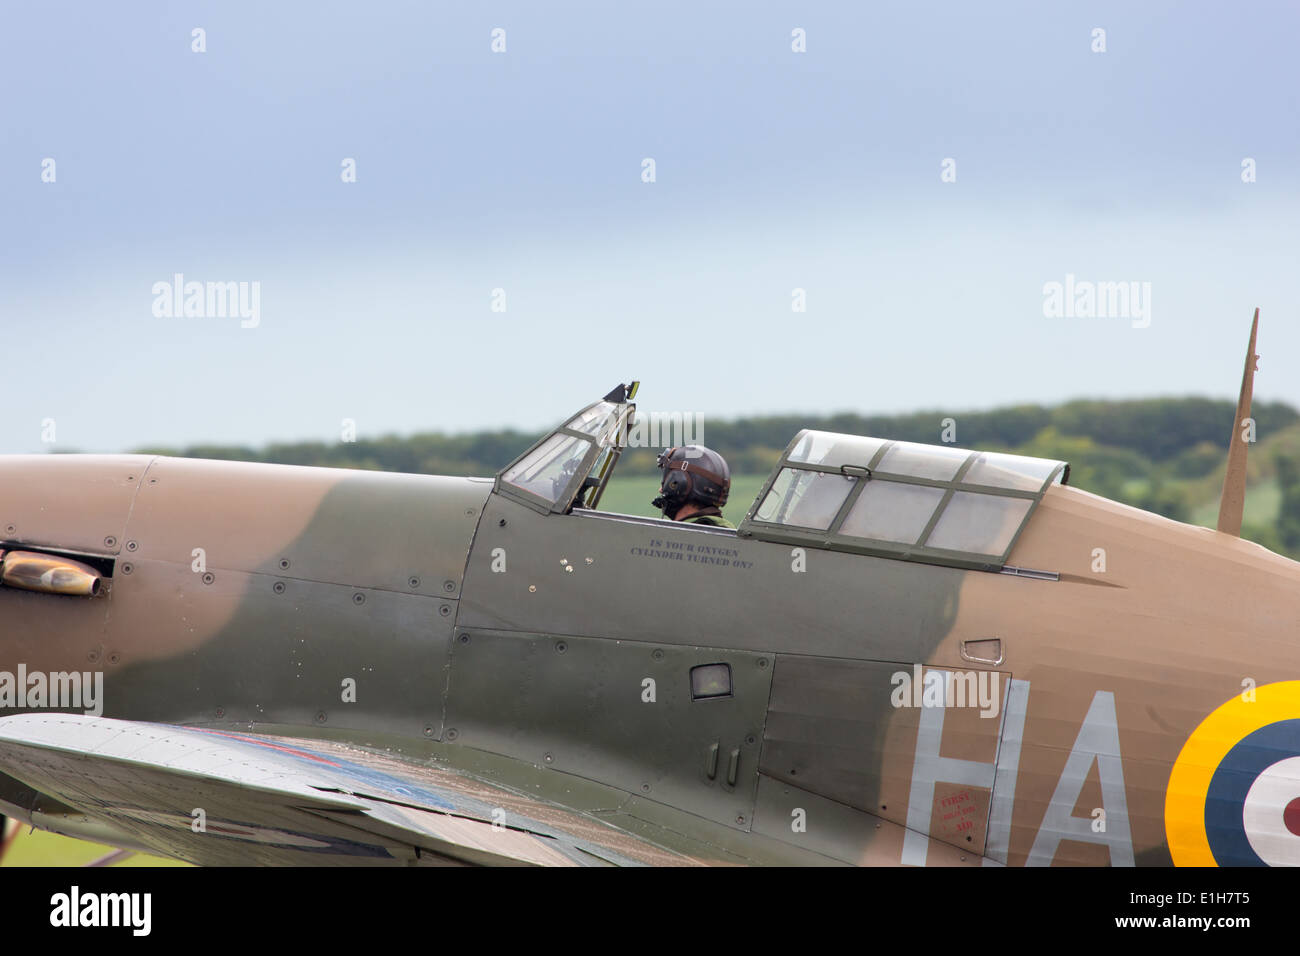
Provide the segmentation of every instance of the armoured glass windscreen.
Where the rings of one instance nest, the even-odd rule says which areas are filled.
[[[845,534],[863,538],[905,544],[916,544],[945,493],[941,488],[881,480],[870,480],[866,485],[846,517],[840,530]]]
[[[598,436],[611,420],[619,407],[613,403],[602,401],[585,410],[566,423],[565,427],[589,435]]]
[[[825,531],[829,527],[857,479],[836,474],[788,469],[783,468],[756,514],[757,520]]]
[[[568,486],[592,444],[587,440],[563,434],[557,434],[552,436],[530,454],[503,474],[501,480],[506,483],[552,502],[556,501]]]

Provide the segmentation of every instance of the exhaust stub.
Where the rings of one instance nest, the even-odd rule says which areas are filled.
[[[0,560],[0,583],[11,587],[51,594],[78,596],[96,596],[103,585],[100,573],[88,565],[69,559],[41,553],[21,551],[7,551]]]

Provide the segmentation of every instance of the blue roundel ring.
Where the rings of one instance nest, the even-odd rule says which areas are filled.
[[[1166,841],[1174,864],[1180,866],[1255,865],[1300,865],[1300,679],[1251,686],[1214,709],[1189,735],[1172,767],[1165,795]]]
[[[1205,798],[1205,832],[1213,856],[1220,866],[1263,866],[1267,865],[1253,849],[1246,831],[1243,812],[1247,794],[1262,772],[1279,761],[1300,755],[1300,718],[1272,723],[1248,735],[1230,749],[1213,774]]]

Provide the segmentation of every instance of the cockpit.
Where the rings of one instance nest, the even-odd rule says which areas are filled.
[[[1049,486],[1068,482],[1069,465],[1063,461],[808,430],[796,434],[735,531],[740,537],[982,570],[1003,570],[1011,550]],[[543,513],[596,512],[635,423],[637,382],[617,387],[599,401],[586,407],[540,440],[498,474],[494,490]]]

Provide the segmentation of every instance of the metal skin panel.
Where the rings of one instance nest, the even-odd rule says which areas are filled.
[[[910,692],[916,671],[910,664],[777,655],[760,771],[774,780],[927,833],[939,840],[978,854],[983,852],[1001,721],[1011,674],[974,671],[988,692],[988,709],[971,706],[926,707],[923,694],[895,693],[905,681]],[[926,779],[926,769],[915,764],[935,758],[986,764],[990,767],[987,784],[939,782],[912,800],[914,781]],[[922,688],[934,668],[920,668]]]
[[[138,557],[190,565],[201,547],[209,567],[442,597],[457,597],[465,553],[491,485],[485,480],[213,461],[160,458],[153,463],[133,509],[127,531]]]
[[[460,628],[453,646],[445,736],[469,747],[517,757],[563,773],[581,776],[745,830],[752,818],[761,733],[771,679],[771,660],[767,656],[719,648],[690,647],[565,636]],[[690,668],[715,663],[730,664],[732,693],[729,697],[692,700]],[[727,781],[734,766],[735,783]]]
[[[967,572],[855,555],[807,551],[807,571],[799,571],[790,547],[668,521],[639,522],[577,514],[543,516],[496,494],[490,498],[470,556],[458,621],[462,627],[600,637],[664,646],[726,646],[762,654],[777,652],[853,658],[926,661],[953,626],[960,583]],[[892,714],[887,694],[863,701],[873,726],[883,726]],[[861,797],[865,806],[879,802],[868,777]],[[673,552],[682,558],[658,557]]]
[[[790,784],[761,775],[759,779],[754,832],[798,847],[811,854],[848,864],[863,866],[896,866],[901,858],[908,832],[904,826],[855,809]],[[970,849],[927,838],[927,864],[934,866],[981,866],[982,858]]]
[[[859,809],[870,810],[899,821],[905,818],[905,806],[883,811],[877,798],[882,780],[886,727],[895,712],[877,705],[883,695],[887,701],[891,674],[904,666],[892,663],[802,657],[784,654],[776,656],[769,716],[765,727],[761,769],[764,774]]]
[[[0,480],[0,542],[19,543],[107,554],[119,553],[124,539],[124,530],[133,500],[152,458],[145,456],[34,455],[4,457],[3,469],[16,480]]]
[[[130,517],[117,526],[121,551],[105,594],[97,598],[69,598],[0,587],[0,619],[6,639],[0,669],[103,671],[106,714],[163,721],[282,724],[355,735],[358,742],[415,749],[439,737],[447,651],[466,557],[490,481],[163,459],[150,466]],[[5,459],[0,474],[0,502],[28,485],[26,472]],[[144,460],[125,457],[91,460],[91,476],[132,469]],[[356,679],[356,703],[342,702],[343,679]],[[44,513],[23,515],[23,527],[36,527]],[[196,567],[195,547],[204,549],[205,571]],[[56,538],[49,545],[68,548],[68,540]]]
[[[667,644],[732,647],[760,652],[924,662],[953,625],[961,582],[968,572],[856,555],[807,550],[802,572],[790,546],[737,537],[734,533],[667,521],[635,521],[606,516],[540,515],[496,494],[489,499],[469,560],[459,622],[468,627],[593,636]],[[493,571],[494,555],[504,561],[504,571]]]
[[[92,669],[98,666],[105,653],[111,601],[103,596],[96,598],[71,598],[0,586],[0,640],[4,641],[0,659],[0,670],[14,671],[21,661],[31,670],[52,671],[74,669]],[[68,641],[75,640],[75,656],[69,654]],[[6,708],[2,713],[14,712]]]
[[[115,587],[111,651],[105,669],[105,715],[157,720],[254,722],[390,733],[412,738],[440,735],[440,692],[444,684],[454,603],[421,596],[218,570],[208,585],[187,566],[142,560]],[[172,655],[161,660],[151,659],[157,652],[149,632],[177,634]],[[213,628],[223,639],[192,645],[191,636]],[[355,701],[343,701],[345,679],[354,681]],[[158,593],[172,597],[160,604]]]

